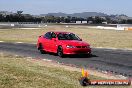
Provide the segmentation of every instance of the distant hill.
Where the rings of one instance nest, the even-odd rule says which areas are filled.
[[[87,12],[77,13],[69,14],[58,12],[60,13],[55,13],[41,14],[41,16],[43,16],[52,15],[56,17],[60,16],[64,17],[68,16],[77,17],[83,17],[84,18],[92,16],[109,16],[107,14],[95,12]]]
[[[54,13],[42,14],[39,15],[43,16],[47,16],[52,15],[56,17],[63,16],[61,17],[65,17],[69,15],[69,14],[58,12],[60,13]]]
[[[127,15],[123,14],[119,14],[113,15],[115,14],[108,15],[104,13],[98,12],[88,12],[76,13],[70,14],[59,12],[57,13],[53,13],[43,14],[37,15],[33,15],[31,16],[38,17],[43,16],[47,16],[51,15],[57,17],[65,17],[69,16],[74,17],[80,17],[86,19],[87,17],[98,16],[103,17],[107,17],[111,19],[112,20],[118,21],[121,20],[125,20],[132,19],[132,17],[128,17]],[[12,12],[6,11],[0,11],[0,15],[7,16],[5,15],[15,14],[13,15],[17,14]],[[29,14],[22,14],[26,16],[29,15],[31,14]]]
[[[84,17],[84,18],[92,16],[107,16],[107,14],[94,12],[85,12],[81,13],[75,13],[70,16],[80,17]]]

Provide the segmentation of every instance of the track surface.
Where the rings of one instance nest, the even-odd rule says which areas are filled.
[[[125,76],[132,77],[132,51],[128,50],[119,50],[105,49],[101,49],[93,48],[92,50],[92,54],[94,54],[90,57],[76,56],[61,58],[53,54],[40,54],[38,50],[36,49],[36,45],[34,44],[26,44],[10,43],[0,43],[0,51],[3,52],[11,52],[11,53],[19,55],[24,56],[32,57],[37,59],[40,58],[44,59],[53,60],[58,62],[68,64],[72,64],[81,67],[90,68],[94,68],[98,70],[114,72],[116,74],[120,74]]]

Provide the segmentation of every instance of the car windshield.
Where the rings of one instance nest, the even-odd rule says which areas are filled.
[[[58,35],[58,40],[80,40],[80,38],[76,35],[72,33],[67,34],[63,34],[61,33],[59,34]]]

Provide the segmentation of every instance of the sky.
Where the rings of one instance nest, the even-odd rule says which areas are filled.
[[[0,11],[6,11],[15,12],[19,10],[22,10],[23,12],[24,13],[37,15],[41,14],[54,13],[58,12],[69,13],[69,14],[72,13],[89,12],[100,12],[105,13],[110,15],[111,14],[124,14],[132,17],[132,0],[0,0]]]

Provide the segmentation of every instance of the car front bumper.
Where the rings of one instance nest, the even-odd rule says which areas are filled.
[[[66,48],[63,50],[63,54],[91,54],[91,48]]]

